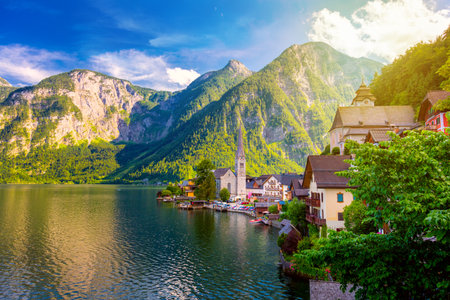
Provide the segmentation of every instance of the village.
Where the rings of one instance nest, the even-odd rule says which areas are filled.
[[[279,214],[270,212],[268,207],[276,207],[276,212],[281,212],[283,206],[295,199],[304,201],[307,207],[305,214],[306,220],[320,229],[323,226],[336,231],[344,230],[344,208],[352,203],[354,198],[350,190],[355,187],[348,186],[349,179],[335,174],[349,169],[352,156],[346,153],[345,142],[351,140],[361,144],[366,143],[377,145],[381,142],[391,140],[387,132],[392,132],[401,137],[408,130],[444,132],[449,128],[446,110],[433,110],[433,106],[440,101],[450,96],[450,92],[437,90],[429,91],[423,99],[417,119],[412,106],[375,106],[376,99],[363,80],[350,106],[338,107],[331,127],[329,131],[330,143],[329,152],[321,155],[308,155],[304,174],[287,173],[262,175],[257,177],[253,177],[246,174],[246,161],[241,128],[239,129],[238,144],[236,154],[234,171],[230,168],[219,168],[212,171],[214,175],[216,187],[215,199],[221,199],[220,191],[226,190],[229,196],[223,199],[224,203],[216,201],[212,204],[202,199],[196,199],[195,191],[198,186],[195,179],[184,180],[180,186],[183,196],[176,198],[181,201],[180,208],[193,209],[206,207],[222,211],[242,211],[255,217],[266,216],[266,224],[277,224]],[[390,229],[386,227],[378,229],[381,234]],[[167,201],[173,201],[173,198],[166,197]]]

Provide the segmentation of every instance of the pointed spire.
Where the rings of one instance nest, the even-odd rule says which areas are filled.
[[[364,75],[362,75],[362,78],[361,87],[366,87],[364,80]]]
[[[236,157],[245,157],[245,155],[243,145],[242,129],[242,125],[240,125],[239,130],[238,143],[237,148]]]

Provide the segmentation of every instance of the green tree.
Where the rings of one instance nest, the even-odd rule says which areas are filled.
[[[329,268],[335,279],[341,283],[344,289],[349,283],[354,284],[357,299],[443,299],[448,296],[450,271],[448,265],[450,249],[450,215],[449,211],[450,191],[450,140],[445,134],[426,131],[419,132],[409,132],[403,139],[391,133],[391,141],[382,143],[381,148],[371,144],[352,144],[350,150],[357,155],[350,169],[341,174],[350,177],[349,185],[359,187],[352,191],[357,199],[365,199],[367,205],[367,217],[379,227],[388,223],[393,232],[382,235],[373,233],[358,235],[352,232],[331,232],[318,250],[307,250],[293,256],[299,265],[314,267]]]
[[[174,184],[169,184],[166,189],[170,191],[174,195],[181,195],[183,194],[181,189],[178,185]]]
[[[374,226],[373,221],[368,218],[367,215],[368,208],[362,201],[358,200],[353,200],[351,204],[345,207],[344,208],[344,220],[346,229],[357,234],[367,234],[371,232],[376,232],[377,228]]]
[[[326,146],[320,155],[329,155],[330,153],[330,144],[327,144]]]
[[[214,199],[216,194],[216,186],[215,179],[214,175],[212,171],[215,167],[209,159],[203,159],[199,164],[196,169],[197,175],[196,183],[198,187],[194,192],[196,197],[200,199],[207,200]]]
[[[278,213],[278,209],[277,205],[270,205],[268,209],[269,213],[273,214],[277,214]]]
[[[287,209],[285,213],[287,219],[291,221],[291,224],[299,228],[303,235],[306,235],[307,230],[306,211],[306,205],[303,200],[302,202],[296,198],[295,198],[288,204]]]
[[[196,170],[197,176],[196,183],[197,185],[201,185],[206,179],[207,177],[211,172],[211,171],[215,169],[215,167],[213,163],[208,159],[204,159],[197,165]]]
[[[222,188],[224,189],[221,189],[219,193],[220,199],[224,202],[230,199],[230,193],[227,188]]]
[[[165,189],[161,191],[161,196],[165,197],[169,197],[172,196],[172,192],[169,190]]]

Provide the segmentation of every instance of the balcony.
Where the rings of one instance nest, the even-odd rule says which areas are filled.
[[[322,226],[326,224],[326,219],[321,219],[317,216],[315,215],[307,214],[306,216],[306,220],[310,223],[320,226]]]
[[[309,206],[316,207],[320,207],[320,199],[308,198],[306,198],[305,201],[306,205]]]

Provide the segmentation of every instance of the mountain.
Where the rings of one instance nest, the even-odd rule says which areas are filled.
[[[223,69],[204,74],[182,91],[172,93],[134,86],[131,82],[88,70],[75,70],[50,77],[33,86],[17,89],[8,93],[0,103],[0,182],[72,182],[76,183],[97,182],[107,176],[108,180],[126,182],[144,179],[153,181],[182,179],[195,176],[193,167],[204,158],[209,158],[218,166],[233,166],[237,132],[241,125],[244,135],[248,174],[252,175],[290,171],[302,171],[306,155],[319,152],[326,144],[326,136],[337,105],[349,104],[362,78],[369,82],[382,65],[369,59],[348,57],[323,43],[309,43],[302,45],[293,45],[260,71],[252,74],[241,62],[231,60]]]
[[[132,113],[133,115],[128,131],[120,136],[120,140],[140,143],[144,141],[148,143],[157,141],[167,136],[168,133],[180,127],[195,114],[210,103],[219,100],[222,95],[228,90],[252,74],[241,62],[235,60],[231,60],[224,68],[217,71],[209,72],[202,75],[190,84],[186,89],[175,93],[165,101],[149,109],[141,104],[136,106]]]
[[[247,160],[247,172],[252,175],[264,173],[279,173],[285,171],[302,171],[307,155],[316,153],[325,146],[327,133],[337,106],[350,103],[355,91],[364,77],[369,82],[375,73],[381,69],[381,64],[365,58],[352,58],[337,51],[323,43],[308,43],[303,45],[293,45],[272,62],[260,71],[255,73],[225,93],[219,101],[211,103],[171,133],[154,148],[140,155],[133,161],[113,175],[119,177],[129,174],[127,178],[131,180],[147,178],[151,180],[163,179],[176,180],[194,176],[193,168],[202,158],[209,158],[219,167],[233,166],[237,132],[239,126],[243,128]]]
[[[6,80],[0,77],[0,87],[11,87],[12,85]]]
[[[17,88],[13,87],[8,81],[0,77],[0,103],[9,96],[9,94]]]
[[[71,145],[84,141],[89,142],[96,139],[111,141],[118,140],[122,132],[127,130],[133,109],[138,102],[146,105],[153,106],[169,97],[172,93],[166,92],[161,92],[134,86],[128,81],[111,77],[95,72],[87,70],[75,70],[50,77],[33,86],[18,89],[12,92],[0,105],[0,150],[6,148],[9,153],[18,153],[24,151],[28,151],[33,147],[44,145]]]
[[[419,43],[406,51],[406,53],[400,56],[392,63],[382,68],[381,74],[376,76],[370,86],[373,93],[377,99],[375,105],[412,105],[418,113],[420,105],[428,91],[433,90],[439,90],[443,88],[442,83],[445,81],[450,82],[450,25],[445,32],[434,41],[426,43]]]

